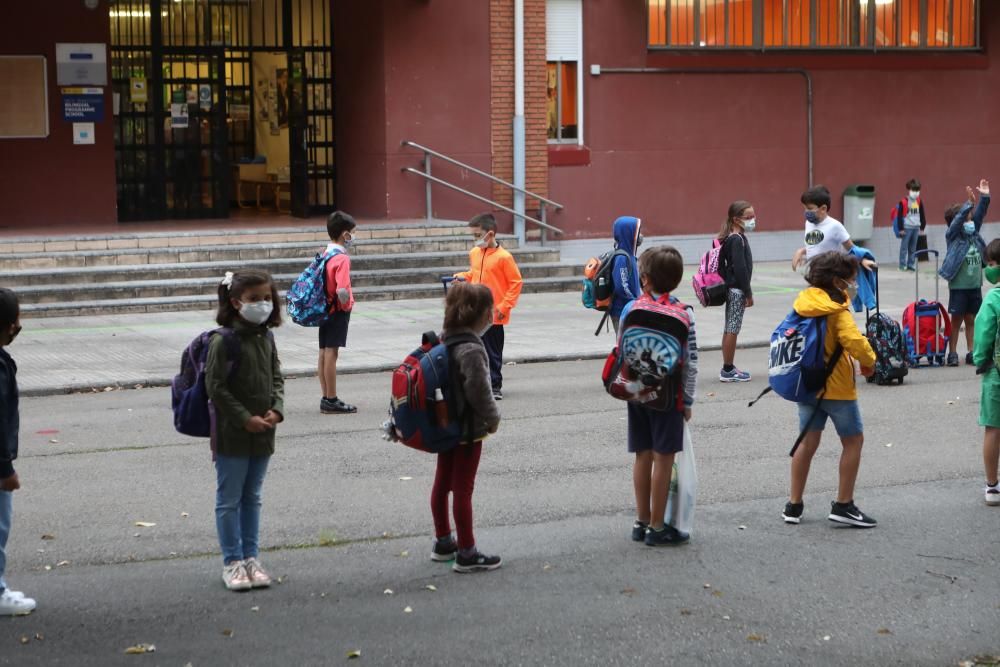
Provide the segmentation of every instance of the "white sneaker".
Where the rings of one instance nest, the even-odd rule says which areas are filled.
[[[25,597],[23,593],[6,590],[0,596],[0,616],[17,616],[30,614],[36,607],[36,600]]]
[[[252,588],[258,588],[269,587],[272,582],[271,576],[264,570],[260,562],[257,558],[247,558],[244,562],[247,575],[251,582]]]
[[[992,506],[1000,505],[1000,482],[996,485],[992,486],[986,486],[984,490],[986,504]]]
[[[236,591],[243,590],[248,590],[253,587],[247,572],[243,561],[236,561],[224,567],[223,574],[223,580],[227,589]]]

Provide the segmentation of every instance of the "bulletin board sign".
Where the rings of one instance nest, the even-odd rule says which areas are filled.
[[[43,138],[49,135],[48,93],[47,80],[47,62],[45,56],[0,56],[0,139],[25,138]]]
[[[101,122],[104,117],[104,92],[102,88],[74,87],[62,89],[63,120],[71,122]]]

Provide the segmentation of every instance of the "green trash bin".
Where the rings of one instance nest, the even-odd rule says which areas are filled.
[[[875,186],[868,184],[854,184],[846,187],[843,193],[844,200],[843,205],[844,216],[843,223],[854,242],[862,242],[870,240],[873,234],[875,201]]]

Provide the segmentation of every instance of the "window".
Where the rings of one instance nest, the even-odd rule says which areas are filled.
[[[648,0],[648,43],[651,48],[708,49],[719,48],[772,49],[795,48],[820,49],[979,49],[979,12],[981,0]]]
[[[582,143],[582,70],[581,65],[582,39],[582,11],[581,0],[547,0],[546,9],[547,85],[547,135],[550,143]]]

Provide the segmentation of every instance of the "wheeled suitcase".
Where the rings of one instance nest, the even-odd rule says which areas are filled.
[[[915,273],[915,301],[907,306],[903,314],[902,325],[911,367],[921,367],[921,361],[925,360],[927,366],[944,366],[947,348],[951,333],[951,320],[945,308],[940,302],[939,252],[933,249],[916,252],[918,256],[922,254],[933,255],[935,262],[935,297],[933,301],[920,298],[919,281],[919,269]]]
[[[908,373],[908,354],[900,324],[884,313],[880,312],[878,269],[874,270],[876,302],[874,313],[866,308],[866,336],[876,355],[876,361],[873,374],[866,379],[879,385],[890,385],[894,382],[901,384]]]

